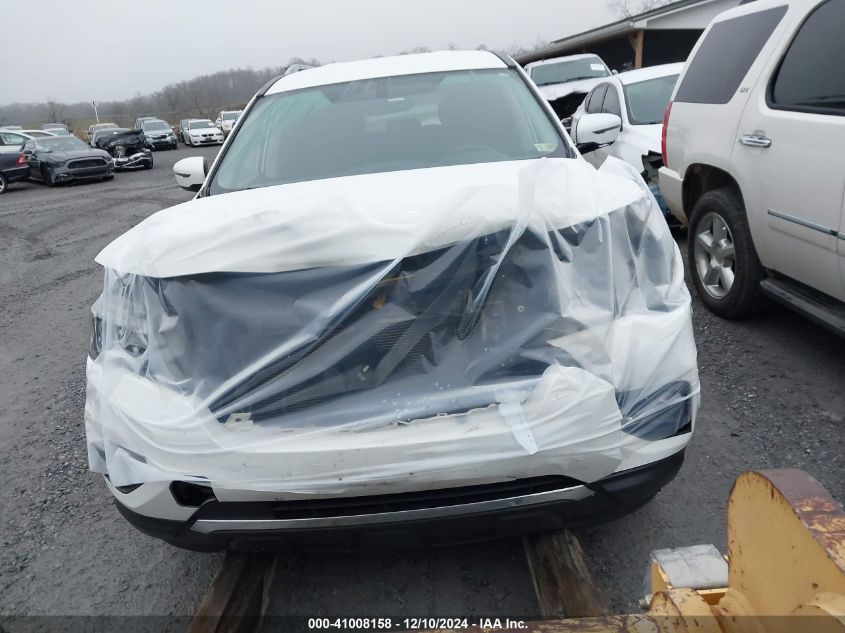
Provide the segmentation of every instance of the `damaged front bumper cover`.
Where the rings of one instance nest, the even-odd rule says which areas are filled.
[[[673,479],[683,463],[684,454],[682,450],[657,462],[616,473],[590,485],[563,477],[541,477],[498,484],[369,497],[299,501],[221,502],[212,497],[203,503],[188,521],[158,519],[135,512],[121,503],[118,492],[116,505],[125,518],[139,531],[181,548],[199,551],[289,549],[293,547],[344,551],[431,546],[498,538],[531,532],[549,531],[610,520],[631,512],[648,501]]]
[[[116,170],[142,169],[150,167],[152,164],[152,157],[149,151],[141,151],[128,156],[114,156],[114,166]]]

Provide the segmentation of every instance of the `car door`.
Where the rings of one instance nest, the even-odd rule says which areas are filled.
[[[845,161],[842,153],[845,146],[845,75],[841,71],[841,63],[845,56],[845,42],[840,27],[845,23],[845,0],[826,0],[817,5],[784,43],[781,53],[773,56],[760,80],[753,86],[751,96],[743,113],[732,158],[737,169],[756,246],[765,266],[832,296],[845,300],[842,274],[840,233],[845,195]]]

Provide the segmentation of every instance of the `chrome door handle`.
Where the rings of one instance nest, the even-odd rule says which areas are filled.
[[[763,135],[758,133],[743,135],[740,138],[740,143],[747,146],[762,148],[769,148],[772,144],[772,140]]]

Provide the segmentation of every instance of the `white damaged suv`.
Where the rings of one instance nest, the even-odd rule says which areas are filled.
[[[581,158],[547,103],[513,61],[486,51],[432,53],[327,65],[272,80],[253,100],[213,165],[187,158],[173,167],[180,185],[199,192],[194,200],[155,214],[108,245],[96,258],[105,270],[104,291],[93,307],[85,418],[91,469],[103,474],[120,510],[136,528],[181,547],[202,550],[266,548],[295,543],[347,548],[429,544],[539,530],[620,516],[644,503],[676,475],[692,433],[699,390],[690,308],[679,254],[654,199],[635,170],[612,158],[598,171]],[[607,115],[579,123],[586,142],[607,137]]]

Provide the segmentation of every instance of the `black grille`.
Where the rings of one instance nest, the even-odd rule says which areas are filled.
[[[105,165],[105,161],[102,159],[83,159],[70,162],[68,166],[71,169],[78,169],[93,168],[102,167]]]
[[[458,506],[474,503],[499,500],[559,490],[584,485],[580,481],[564,476],[543,476],[490,484],[392,494],[342,498],[265,502],[219,502],[215,500],[206,502],[194,516],[196,520],[221,519],[236,520],[241,518],[256,519],[279,519],[324,518],[380,514],[384,513]]]

